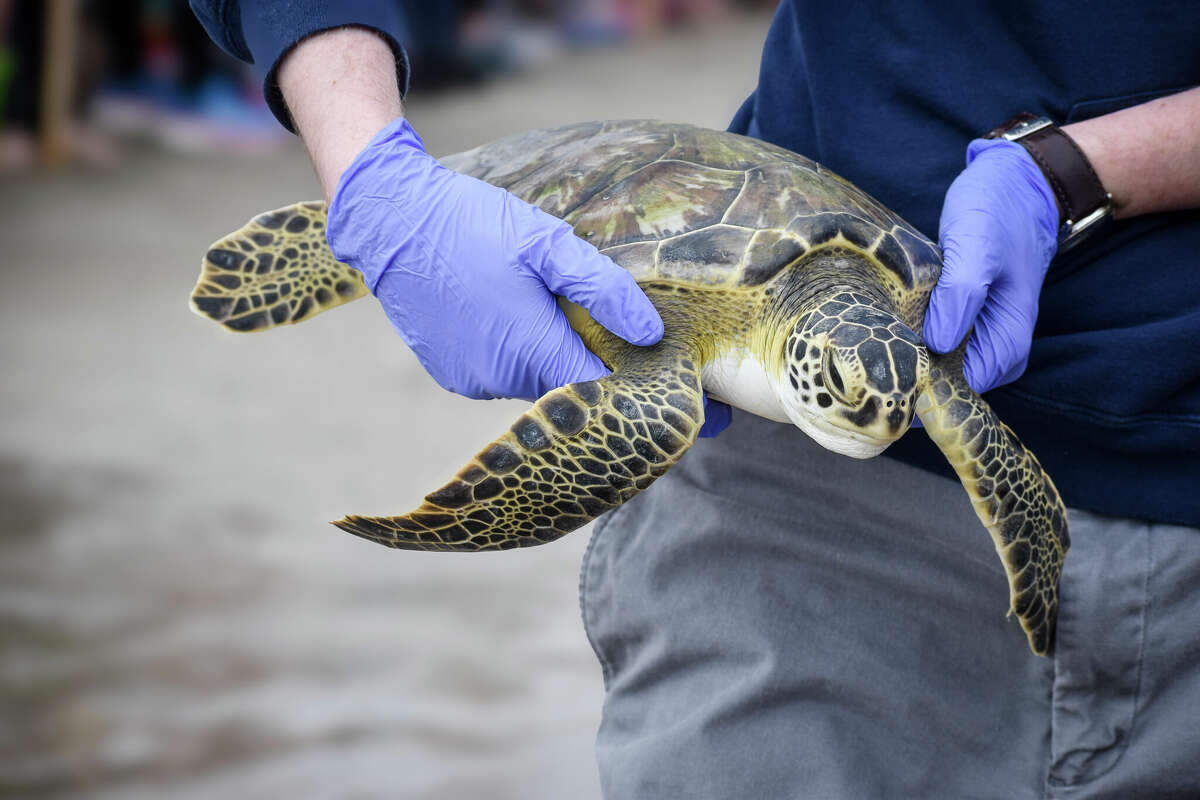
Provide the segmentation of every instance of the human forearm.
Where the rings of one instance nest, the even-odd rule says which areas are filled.
[[[403,110],[397,78],[395,55],[386,42],[376,33],[362,28],[339,28],[322,32],[303,41],[283,58],[278,68],[278,80],[293,120],[310,154],[326,201],[330,200],[341,175],[367,143],[389,122],[402,115]]]
[[[1200,206],[1200,88],[1187,91],[1092,119],[1065,126],[1063,130],[1074,139],[1090,160],[1104,186],[1112,195],[1116,217],[1121,218],[1161,211]]]

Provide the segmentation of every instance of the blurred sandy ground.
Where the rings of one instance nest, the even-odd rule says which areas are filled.
[[[577,572],[588,529],[540,549],[471,556],[395,552],[348,536],[324,523],[345,513],[397,513],[409,509],[520,413],[520,402],[471,402],[444,393],[424,374],[372,301],[363,301],[298,327],[258,337],[226,334],[188,312],[185,302],[205,246],[258,212],[317,195],[302,150],[292,145],[264,158],[185,157],[136,152],[115,171],[0,178],[0,354],[0,796],[204,798],[224,797],[587,798],[599,796],[592,747],[602,696],[601,676],[578,619]],[[767,17],[756,16],[580,55],[560,55],[522,76],[412,102],[410,116],[435,154],[449,153],[517,130],[584,119],[646,116],[723,127],[753,84]]]

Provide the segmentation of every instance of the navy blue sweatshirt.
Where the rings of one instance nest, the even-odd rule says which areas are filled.
[[[936,236],[943,193],[964,165],[966,143],[1022,110],[1046,115],[1063,124],[1100,115],[1200,84],[1200,4],[1093,2],[1082,14],[1077,2],[976,2],[969,11],[946,4],[882,4],[859,0],[834,3],[783,0],[765,42],[758,85],[730,127],[813,157],[875,196],[932,238]],[[1070,506],[1115,515],[1200,526],[1200,211],[1155,214],[1119,223],[1050,264],[1028,369],[1019,381],[988,393],[987,400],[1041,460]],[[268,67],[305,34],[355,21],[385,32],[399,55],[400,23],[384,2],[191,1],[203,23],[223,48]],[[886,454],[950,475],[944,459],[921,430],[913,430]],[[282,103],[268,80],[268,98],[283,120]]]

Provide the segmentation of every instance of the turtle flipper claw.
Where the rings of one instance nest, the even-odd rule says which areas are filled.
[[[502,436],[476,455],[450,483],[426,497],[425,502],[411,513],[393,517],[349,516],[333,524],[341,529],[390,547],[413,550],[450,551],[498,550],[542,544],[558,538],[632,498],[674,465],[695,439],[703,422],[699,369],[693,360],[669,347],[643,348],[617,372],[596,381],[572,384],[547,393]]]
[[[359,272],[335,259],[325,239],[326,207],[321,201],[299,203],[259,215],[240,229],[213,244],[205,254],[200,276],[190,298],[192,310],[236,332],[258,331],[302,321],[316,314],[363,296],[367,291]]]
[[[956,471],[972,501],[975,512],[992,536],[1010,585],[1011,612],[1016,614],[1036,655],[1049,655],[1053,651],[1058,603],[1058,588],[1062,565],[1070,543],[1066,510],[1056,488],[1032,452],[1026,449],[1009,427],[999,420],[987,403],[967,385],[962,369],[962,348],[948,355],[932,357],[929,384],[917,400],[917,410],[926,430]]]

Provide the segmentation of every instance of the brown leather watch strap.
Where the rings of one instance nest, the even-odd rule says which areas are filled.
[[[1094,223],[1109,215],[1111,199],[1084,153],[1070,137],[1047,119],[1025,112],[987,134],[987,138],[1006,138],[1023,146],[1040,168],[1056,197],[1060,212],[1060,242],[1064,244],[1082,238],[1083,228],[1094,229]]]
[[[1076,143],[1058,127],[1050,125],[1019,140],[1042,170],[1060,203],[1062,213],[1060,224],[1078,220],[1108,203],[1108,195],[1091,165]]]

